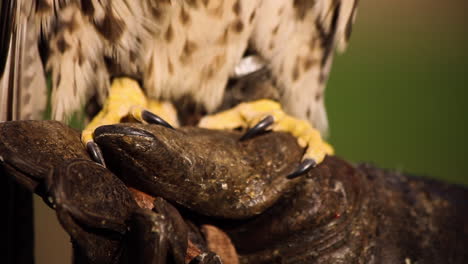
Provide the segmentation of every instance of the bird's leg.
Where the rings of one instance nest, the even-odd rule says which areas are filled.
[[[123,118],[128,117],[143,123],[150,123],[162,125],[173,128],[169,123],[177,126],[178,123],[176,111],[172,104],[168,102],[157,101],[146,98],[138,83],[134,80],[127,78],[116,78],[113,81],[109,91],[109,95],[104,104],[102,109],[93,119],[82,132],[81,140],[94,160],[99,163],[105,165],[101,152],[93,140],[93,132],[98,126],[120,123]]]
[[[286,114],[281,108],[279,103],[269,100],[259,100],[246,103],[242,103],[229,110],[205,117],[199,123],[200,127],[215,129],[232,129],[240,127],[245,128],[250,128],[240,140],[245,140],[270,128],[274,131],[288,132],[297,138],[299,145],[307,148],[303,157],[302,162],[296,170],[287,177],[293,178],[306,172],[313,167],[323,161],[326,155],[333,155],[333,148],[321,138],[320,132],[316,129],[307,121],[294,118]]]

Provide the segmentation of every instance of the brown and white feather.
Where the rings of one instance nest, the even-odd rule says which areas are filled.
[[[299,118],[307,119],[324,132],[328,128],[323,96],[325,84],[328,78],[335,47],[343,48],[349,38],[350,29],[356,13],[357,0],[226,0],[222,1],[208,0],[37,0],[34,18],[49,46],[49,55],[46,69],[52,73],[52,87],[53,118],[62,120],[85,103],[90,96],[97,94],[104,99],[112,77],[126,75],[135,77],[141,81],[147,95],[155,99],[176,99],[187,96],[210,112],[215,111],[222,100],[228,79],[247,48],[255,50],[265,61],[280,92],[281,102],[289,113]]]
[[[324,89],[330,70],[334,49],[339,44],[344,48],[349,36],[345,34],[348,22],[353,19],[348,18],[355,13],[357,0],[296,0],[294,1],[264,1],[259,11],[255,29],[252,35],[252,46],[268,61],[275,82],[281,92],[281,101],[287,112],[299,118],[310,120],[323,133],[327,132],[328,125],[324,103]]]
[[[11,43],[6,64],[5,72],[0,83],[0,101],[2,106],[0,110],[0,120],[33,119],[42,119],[47,101],[47,90],[44,72],[38,48],[38,32],[32,15],[35,7],[34,2],[24,1],[16,1],[16,13],[14,14],[15,24]]]

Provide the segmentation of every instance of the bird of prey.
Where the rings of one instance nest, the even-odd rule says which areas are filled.
[[[197,107],[201,107],[211,114],[216,112],[222,100],[229,78],[233,76],[246,51],[251,51],[259,57],[271,73],[271,78],[280,95],[278,102],[263,100],[241,104],[232,109],[203,118],[199,124],[205,127],[227,129],[237,127],[270,127],[274,130],[289,131],[298,138],[300,144],[308,147],[298,171],[302,171],[322,161],[325,155],[333,151],[322,139],[319,133],[327,131],[327,121],[323,95],[335,48],[344,49],[350,36],[358,0],[98,0],[3,0],[1,4],[0,67],[3,87],[0,94],[2,120],[11,119],[38,119],[46,106],[47,92],[44,75],[49,75],[52,89],[50,99],[53,119],[65,120],[93,96],[105,106],[83,134],[84,143],[92,143],[92,130],[99,125],[115,122],[127,114],[140,121],[168,124],[158,117],[174,111],[166,102],[175,102],[182,98],[189,98]]]

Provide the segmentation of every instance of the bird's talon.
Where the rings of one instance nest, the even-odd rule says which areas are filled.
[[[100,148],[99,147],[95,142],[91,141],[86,143],[86,148],[93,161],[94,161],[99,164],[100,164],[104,167],[106,167],[106,165],[104,160],[103,155]]]
[[[298,177],[302,175],[303,174],[307,173],[310,169],[314,168],[317,164],[315,160],[311,159],[304,159],[294,172],[288,175],[287,178],[289,179],[293,179]]]
[[[155,124],[164,126],[171,129],[174,129],[170,124],[163,119],[157,115],[149,111],[145,110],[143,110],[141,114],[142,119],[146,122],[150,124]]]
[[[327,143],[322,138],[319,131],[308,121],[295,118],[284,112],[278,102],[263,99],[246,103],[242,103],[233,108],[210,116],[206,116],[200,121],[199,126],[204,128],[217,129],[233,129],[238,127],[245,128],[251,127],[252,124],[256,124],[245,133],[240,139],[242,141],[253,137],[263,132],[269,128],[273,131],[278,132],[288,132],[297,139],[299,146],[306,149],[303,155],[302,162],[295,171],[287,176],[290,180],[305,173],[316,165],[322,162],[327,155],[333,155],[333,148]],[[256,123],[260,118],[264,118],[260,122]]]
[[[274,118],[272,115],[268,115],[259,122],[254,126],[247,131],[240,139],[240,141],[243,141],[251,138],[263,132],[274,123]]]

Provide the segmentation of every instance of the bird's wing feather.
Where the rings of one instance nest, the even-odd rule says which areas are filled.
[[[2,39],[0,49],[1,54],[0,69],[6,66],[1,82],[0,113],[1,120],[27,118],[38,119],[42,117],[41,113],[45,106],[47,97],[44,73],[38,50],[39,37],[43,38],[47,52],[45,70],[51,74],[51,101],[52,119],[66,121],[76,111],[80,110],[88,98],[97,93],[103,99],[108,88],[109,76],[104,59],[118,64],[129,65],[124,59],[128,56],[130,50],[141,48],[122,36],[137,32],[128,25],[139,18],[138,14],[129,14],[128,10],[141,6],[140,1],[106,0],[91,0],[87,1],[73,0],[20,0],[16,1],[6,0],[1,3],[2,18],[12,25],[2,24],[0,35]]]
[[[6,15],[11,25],[3,27],[0,35],[2,38],[1,56],[0,67],[2,75],[0,82],[0,120],[33,119],[41,119],[46,106],[47,94],[45,78],[43,68],[38,49],[38,36],[36,27],[32,15],[34,6],[34,1],[26,1],[8,1],[2,2],[2,20]]]
[[[0,84],[0,121],[3,121],[12,119],[12,112],[11,114],[13,100],[12,99],[13,92],[10,85],[9,87],[10,73],[9,75],[10,70],[11,52],[11,39],[13,28],[13,22],[15,10],[16,2],[9,0],[5,0],[1,2],[0,9],[1,7],[0,14]]]
[[[9,0],[3,0],[0,5],[0,78],[2,77],[5,69],[8,54],[10,43],[14,14],[16,2]]]

